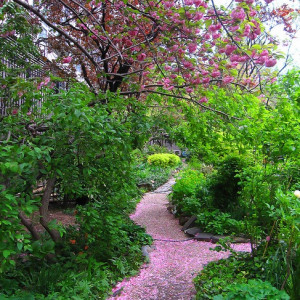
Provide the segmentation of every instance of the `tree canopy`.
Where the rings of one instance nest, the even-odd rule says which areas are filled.
[[[271,21],[284,23],[286,32],[294,33],[291,25],[294,9],[273,10],[269,6],[272,1],[236,0],[228,6],[217,7],[214,1],[190,0],[139,1],[135,0],[102,1],[58,0],[35,1],[33,6],[21,0],[12,0],[30,13],[32,23],[43,23],[48,33],[37,40],[38,44],[46,49],[47,53],[52,55],[52,62],[70,75],[84,80],[94,93],[109,91],[127,95],[139,95],[147,93],[160,93],[166,96],[184,98],[202,105],[208,101],[205,91],[212,83],[221,86],[232,85],[247,91],[263,90],[262,78],[272,79],[272,73],[266,69],[273,67],[282,55],[276,51],[276,42],[264,28]]]

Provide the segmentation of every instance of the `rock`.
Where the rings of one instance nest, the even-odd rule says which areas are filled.
[[[196,236],[198,234],[202,233],[202,230],[200,228],[196,227],[191,227],[193,228],[189,228],[184,231],[185,233],[192,236]]]
[[[179,219],[179,223],[181,226],[185,224],[190,218],[191,217],[184,216],[180,216]]]
[[[233,243],[248,243],[251,241],[249,239],[241,237],[233,237]]]
[[[153,185],[149,183],[140,183],[139,185],[138,183],[138,188],[140,188],[144,189],[148,191],[151,191],[153,189]]]
[[[175,215],[177,211],[176,206],[172,204],[169,204],[167,208],[167,210],[171,213]]]
[[[197,217],[195,216],[193,216],[189,218],[185,223],[181,230],[184,231],[189,228],[190,228],[194,225],[196,220],[197,220]]]
[[[142,249],[141,249],[143,256],[147,258],[148,259],[150,259],[149,255],[149,251],[150,253],[152,249],[151,248],[149,245],[142,246]]]
[[[119,289],[113,293],[112,297],[115,297],[120,296],[124,288],[125,287],[123,287]]]
[[[227,236],[218,235],[214,235],[213,237],[212,235],[211,241],[212,243],[216,243],[221,239],[227,238],[225,237]]]
[[[211,242],[213,235],[208,233],[202,233],[200,232],[198,233],[193,237],[197,240],[202,241]]]

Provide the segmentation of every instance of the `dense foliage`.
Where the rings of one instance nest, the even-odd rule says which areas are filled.
[[[199,170],[185,170],[174,187],[173,200],[179,214],[196,215],[198,224],[215,233],[243,233],[252,240],[253,251],[248,263],[235,257],[225,262],[227,272],[244,264],[237,286],[221,286],[219,297],[231,296],[250,287],[275,295],[283,294],[258,279],[267,280],[278,289],[285,289],[294,300],[299,293],[299,193],[293,191],[299,189],[299,137],[295,134],[299,129],[299,72],[295,71],[284,77],[279,85],[270,85],[262,80],[276,81],[270,69],[281,56],[271,38],[263,29],[262,21],[280,17],[277,10],[267,15],[269,1],[235,1],[227,8],[208,5],[206,1],[89,1],[60,0],[35,2],[33,6],[22,0],[0,1],[0,48],[1,56],[0,101],[6,105],[0,119],[0,297],[14,299],[101,299],[107,296],[113,284],[136,271],[142,262],[141,246],[151,243],[151,238],[128,218],[141,194],[136,185],[144,182],[154,188],[165,181],[180,161],[176,155],[145,152],[144,144],[163,128],[183,148],[188,148]],[[63,225],[49,217],[51,201],[77,202],[73,226]],[[212,264],[203,271],[211,270],[210,283],[219,282],[219,268]],[[281,18],[290,34],[293,10],[287,10]],[[267,92],[259,99],[247,92],[257,91],[261,93],[263,89]],[[196,287],[200,296],[206,286],[202,284]],[[216,290],[212,289],[210,296],[217,296]],[[261,269],[260,261],[265,263],[265,271]],[[77,74],[84,83],[77,83]],[[33,76],[38,69],[40,78]]]
[[[280,93],[281,97],[272,99],[272,105],[266,107],[258,104],[256,99],[249,96],[244,97],[244,112],[237,112],[235,102],[227,97],[225,91],[215,91],[217,105],[235,112],[239,118],[230,122],[217,122],[206,113],[197,116],[187,107],[190,120],[175,129],[179,139],[188,144],[194,157],[192,164],[197,170],[188,169],[181,174],[174,187],[172,202],[177,208],[177,214],[189,216],[196,215],[199,227],[214,234],[225,234],[229,235],[240,234],[249,238],[252,244],[252,254],[249,265],[245,266],[245,260],[237,261],[232,257],[229,261],[228,272],[239,275],[230,276],[231,283],[241,278],[245,284],[250,277],[267,280],[278,289],[284,289],[293,300],[299,296],[298,284],[299,264],[299,191],[300,186],[299,159],[299,123],[297,119],[299,112],[299,71],[293,71],[284,77],[279,85],[274,85],[273,89]],[[216,263],[211,263],[202,273],[211,272],[211,278],[202,279],[213,285],[224,279],[225,273],[213,269]],[[196,285],[200,299],[204,293],[208,293],[207,299],[213,299],[214,292],[197,281]],[[254,259],[264,262],[261,272],[252,270],[250,265],[256,263]],[[243,271],[237,273],[233,269],[235,265],[244,267]],[[205,129],[202,122],[210,122],[211,127]],[[221,284],[219,292],[230,292]],[[195,163],[195,157],[205,163]],[[225,261],[216,264],[223,268]]]

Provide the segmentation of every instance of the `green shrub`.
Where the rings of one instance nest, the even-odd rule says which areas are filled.
[[[254,258],[248,253],[240,253],[234,256],[230,256],[229,258],[211,262],[207,264],[194,280],[195,287],[197,292],[196,297],[197,300],[214,299],[214,297],[226,291],[228,286],[234,283],[239,284],[247,283],[249,279],[255,279],[257,278],[265,280],[264,268],[265,266],[265,261],[255,257]]]
[[[202,230],[214,234],[221,234],[219,235],[228,234],[238,234],[243,232],[245,227],[243,222],[233,219],[230,214],[222,212],[218,210],[209,211],[202,209],[200,213],[197,214],[197,223]]]
[[[237,284],[233,284],[228,286],[225,293],[214,297],[213,300],[245,300],[249,299],[254,300],[262,300],[266,299],[281,300],[289,300],[290,298],[285,291],[281,291],[272,286],[270,282],[257,279],[248,281],[248,283]]]
[[[217,173],[212,176],[212,180],[210,188],[211,193],[213,197],[213,206],[226,212],[230,207],[234,207],[238,201],[238,195],[241,189],[239,184],[240,180],[238,176],[246,165],[245,159],[240,156],[232,155],[226,157],[221,161],[217,167]]]
[[[138,185],[141,185],[146,184],[152,187],[151,190],[154,190],[166,182],[167,182],[170,177],[172,172],[172,168],[165,168],[157,166],[152,166],[147,163],[144,163],[134,167],[135,171],[136,181]]]
[[[187,169],[179,173],[179,179],[176,180],[176,182],[173,186],[172,198],[172,202],[176,202],[176,203],[181,201],[186,197],[190,197],[194,195],[197,189],[197,186],[205,181],[205,178],[203,174],[199,171]]]
[[[166,167],[170,167],[178,165],[180,163],[180,159],[177,155],[173,154],[165,153],[162,153],[158,154],[154,154],[149,156],[148,159],[148,163],[155,166]]]

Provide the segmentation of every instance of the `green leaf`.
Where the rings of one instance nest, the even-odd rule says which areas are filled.
[[[3,253],[4,258],[5,258],[9,257],[12,252],[9,250],[4,250]]]
[[[18,241],[17,246],[18,250],[21,251],[23,247],[23,244],[19,242]]]

